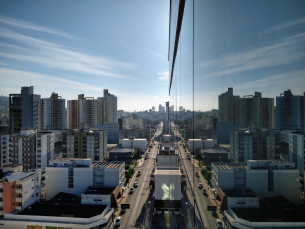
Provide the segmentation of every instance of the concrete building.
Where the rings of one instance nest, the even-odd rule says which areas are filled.
[[[40,105],[41,115],[41,120],[40,122],[41,126],[41,130],[61,130],[66,129],[66,116],[65,99],[63,99],[56,93],[52,93],[51,97],[49,98],[45,98],[41,99]]]
[[[103,124],[106,123],[116,123],[118,122],[117,113],[117,97],[114,95],[109,93],[108,90],[109,89],[104,89],[103,102],[103,116],[104,114],[103,120]]]
[[[118,144],[119,140],[119,125],[118,121],[117,123],[112,122],[114,123],[104,123],[104,125],[100,126],[96,126],[97,129],[100,129],[104,131],[107,131],[107,139],[108,143],[117,142]]]
[[[8,165],[10,166],[5,166],[1,169],[4,176],[0,181],[0,194],[1,198],[0,203],[0,216],[11,213],[16,210],[21,211],[37,201],[40,200],[41,194],[41,170],[22,171],[22,165]]]
[[[239,125],[234,125],[233,123],[229,122],[218,122],[217,125],[217,141],[220,143],[230,143],[230,131],[244,128],[243,126]]]
[[[144,119],[138,119],[134,117],[136,116],[132,113],[130,117],[126,118],[125,117],[124,124],[124,129],[145,129],[146,127],[146,120]]]
[[[109,160],[112,161],[117,161],[117,160],[121,161],[125,161],[132,158],[133,153],[133,149],[123,148],[116,148],[112,150],[109,153]]]
[[[204,139],[189,139],[188,142],[189,150],[190,152],[194,152],[194,150],[198,148],[202,149],[206,149],[213,148],[215,146],[214,141],[213,139],[208,139],[202,138]]]
[[[289,130],[293,129],[300,130],[304,130],[305,125],[304,124],[304,96],[294,95],[292,93],[289,89],[282,94],[281,95],[276,97],[276,113],[275,128],[278,129],[284,129]]]
[[[147,140],[145,139],[138,139],[131,138],[127,139],[123,139],[122,142],[122,147],[127,148],[139,148],[144,152],[145,152],[147,144]]]
[[[59,158],[51,161],[49,165],[45,170],[45,186],[46,200],[49,200],[55,196],[59,192],[63,192],[73,194],[80,196],[89,186],[98,187],[114,188],[114,187],[123,185],[125,178],[125,161],[115,162],[94,162],[90,159],[66,158]]]
[[[295,163],[296,167],[299,171],[301,176],[304,177],[305,167],[305,132],[290,132],[289,135],[289,159],[290,161]]]
[[[239,108],[238,110],[239,105],[238,100],[239,102],[239,96],[234,96],[233,93],[233,88],[228,88],[228,91],[218,96],[218,103],[219,117],[218,121],[221,122],[228,122],[232,123],[237,124],[239,119]]]
[[[35,168],[43,170],[54,157],[54,134],[51,132],[39,132],[37,133],[36,129],[27,128],[25,129],[21,129],[20,134],[14,134],[9,136],[9,155],[10,159],[9,164],[22,164],[24,169],[35,169]]]
[[[203,160],[205,163],[206,164],[210,164],[212,162],[228,162],[228,153],[222,149],[220,148],[212,148],[210,149],[206,149],[202,150],[202,154]]]
[[[86,204],[82,204],[79,200],[76,195],[71,195],[64,193],[59,193],[54,198],[47,202],[34,204],[20,212],[16,212],[9,214],[5,214],[3,219],[1,219],[1,224],[5,225],[4,229],[33,228],[39,229],[62,228],[71,228],[84,229],[101,228],[110,229],[113,219],[114,208],[109,205],[99,205],[90,203]]]
[[[9,96],[10,106],[9,104],[10,114],[10,133],[19,133],[21,128],[35,128],[40,131],[40,119],[41,121],[40,114],[41,116],[40,107],[40,95],[34,94],[34,86],[28,87],[21,87],[21,94],[10,94]]]
[[[133,137],[137,139],[142,138],[147,138],[147,131],[149,130],[145,129],[130,129],[128,130],[120,130],[119,133],[119,138],[120,140],[119,144],[122,144],[122,139]]]
[[[249,160],[276,160],[280,159],[280,152],[281,134],[279,131],[273,130],[260,129],[248,130],[243,129],[241,130],[232,130],[230,133],[230,159],[234,160],[234,162],[245,162]]]
[[[165,113],[165,107],[163,107],[160,103],[159,105],[159,113]]]
[[[62,133],[62,138],[63,142],[62,146],[63,152],[63,156],[69,158],[89,158],[93,161],[103,161],[107,153],[107,131],[99,130],[91,129],[93,130],[87,130],[80,129],[76,130],[70,130]]]
[[[213,188],[217,189],[219,186],[221,189],[234,190],[240,190],[251,189],[261,198],[275,197],[280,195],[285,197],[293,203],[297,205],[299,204],[299,197],[300,193],[299,188],[299,172],[295,167],[294,163],[289,162],[285,162],[262,160],[248,160],[247,166],[239,163],[212,163],[212,179],[211,181]]]
[[[9,164],[9,134],[7,133],[0,132],[0,167],[4,166]]]

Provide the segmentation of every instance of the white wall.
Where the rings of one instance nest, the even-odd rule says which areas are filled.
[[[123,139],[122,142],[122,147],[129,148],[139,148],[143,151],[145,151],[147,143],[147,140],[145,139]]]
[[[249,169],[251,170],[246,170],[247,186],[247,188],[249,188],[261,198],[265,198],[273,196],[271,192],[268,192],[268,170],[264,170],[252,169],[254,170]]]
[[[220,187],[222,189],[234,189],[234,176],[233,169],[230,169],[226,170],[218,170],[218,176],[215,177],[218,177],[218,186],[216,187]]]
[[[157,165],[160,166],[176,166],[178,167],[179,165],[179,161],[178,163],[179,156],[177,155],[157,155]]]
[[[57,194],[60,192],[66,192],[70,193],[68,187],[68,168],[62,167],[46,167],[45,170],[45,186],[46,200],[50,200],[52,198]]]
[[[119,169],[113,169],[115,168],[109,169],[105,168],[105,181],[104,183],[105,187],[109,187],[110,188],[115,187],[119,185],[120,185],[120,176]]]
[[[81,197],[81,204],[101,205],[106,205],[110,206],[111,204],[111,196],[110,194],[108,195],[89,194],[88,194],[82,194]]]
[[[155,199],[158,200],[181,200],[181,175],[179,174],[169,174],[163,175],[165,174],[158,174],[156,171],[155,178]],[[168,172],[171,170],[163,170]]]

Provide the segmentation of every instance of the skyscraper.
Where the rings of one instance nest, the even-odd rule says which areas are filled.
[[[303,129],[304,131],[304,97],[299,95],[293,95],[291,91],[287,90],[279,96],[276,97],[276,115],[275,128],[278,129]]]
[[[10,133],[19,133],[21,128],[34,128],[40,131],[40,95],[34,94],[34,86],[28,87],[21,87],[21,94],[9,94],[10,106]]]
[[[66,116],[65,103],[65,99],[63,99],[56,93],[52,93],[51,97],[49,98],[45,98],[41,99],[41,104],[40,102],[41,110],[41,128],[42,130],[53,129],[57,130],[66,129]]]

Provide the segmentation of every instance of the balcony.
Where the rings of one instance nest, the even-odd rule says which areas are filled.
[[[23,198],[24,197],[16,197],[16,202],[22,202]]]
[[[16,206],[16,210],[21,211],[22,210],[22,206]]]
[[[2,210],[0,210],[0,215],[4,215],[4,211]]]
[[[3,207],[3,201],[0,201],[0,207]]]
[[[3,197],[3,191],[0,192],[0,197]]]
[[[16,188],[16,193],[22,193],[23,192],[23,188]]]

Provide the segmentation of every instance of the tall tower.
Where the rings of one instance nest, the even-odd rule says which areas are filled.
[[[104,89],[103,104],[103,116],[104,114],[103,120],[103,124],[106,123],[116,123],[118,122],[117,113],[117,98],[115,95],[108,93],[108,89]]]

